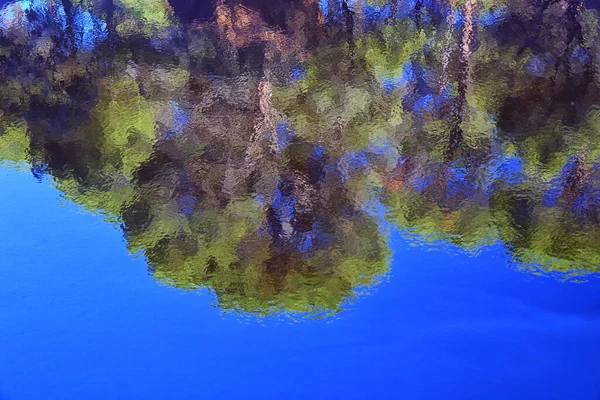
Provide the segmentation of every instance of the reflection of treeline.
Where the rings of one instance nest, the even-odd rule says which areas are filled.
[[[50,173],[66,196],[94,211],[101,212],[122,225],[131,251],[145,253],[155,277],[185,290],[204,286],[214,291],[222,308],[265,314],[280,311],[315,314],[336,312],[362,286],[372,286],[387,270],[389,252],[375,219],[358,206],[342,181],[337,160],[318,144],[297,138],[271,105],[273,83],[288,79],[290,72],[305,56],[296,37],[265,24],[253,10],[231,4],[219,5],[215,21],[204,21],[199,28],[181,26],[169,33],[169,27],[155,24],[163,18],[145,16],[146,10],[131,11],[138,19],[131,22],[119,20],[128,8],[124,2],[112,16],[116,30],[85,51],[72,52],[73,42],[52,42],[56,49],[52,77],[35,59],[36,36],[17,44],[18,35],[31,36],[31,31],[7,30],[6,59],[30,69],[31,82],[26,80],[20,66],[5,71],[10,82],[21,86],[15,91],[5,84],[3,124],[11,134],[1,137],[13,144],[21,143],[36,174]],[[29,25],[49,26],[53,19],[43,22],[33,17]],[[292,10],[296,16],[303,11],[301,7]],[[15,161],[26,154],[16,152]],[[14,137],[30,137],[17,142]],[[288,54],[280,53],[288,45]]]
[[[347,193],[333,164],[312,155],[314,146],[294,142],[285,149],[285,163],[257,165],[256,170],[235,179],[235,190],[246,192],[232,197],[225,188],[229,173],[236,174],[229,161],[234,152],[224,148],[207,147],[182,161],[173,158],[173,149],[168,153],[156,153],[151,160],[140,168],[136,182],[137,194],[123,211],[124,226],[130,248],[145,251],[156,277],[181,288],[208,287],[214,290],[222,307],[264,312],[279,309],[297,312],[320,312],[337,310],[343,299],[350,297],[357,286],[371,286],[376,277],[386,273],[388,253],[375,220],[357,207]],[[179,144],[185,148],[189,143],[187,137]]]
[[[516,261],[546,269],[562,271],[597,271],[600,265],[600,252],[595,244],[600,232],[598,221],[600,206],[597,175],[599,134],[597,105],[599,98],[597,68],[597,15],[576,1],[547,2],[537,8],[519,9],[512,3],[489,9],[478,2],[479,25],[475,24],[472,33],[466,23],[456,32],[455,47],[448,41],[439,61],[441,69],[424,57],[417,61],[416,74],[428,74],[427,85],[415,86],[417,101],[427,99],[430,105],[417,115],[419,134],[412,134],[399,142],[404,152],[391,177],[387,178],[384,202],[390,206],[388,216],[399,225],[427,240],[447,239],[459,245],[476,250],[486,243],[501,239]],[[450,60],[460,60],[455,68],[444,69],[444,54],[447,50],[456,53]],[[524,26],[528,28],[522,35],[511,34]],[[434,86],[439,82],[447,83],[446,87]]]
[[[599,147],[597,15],[575,1],[536,2],[422,1],[411,3],[389,1],[331,2],[322,10],[315,1],[287,1],[266,9],[259,0],[218,2],[210,10],[195,10],[203,19],[181,18],[182,8],[177,2],[158,1],[42,2],[13,3],[2,9],[0,21],[1,102],[0,158],[14,163],[27,161],[36,175],[51,174],[64,195],[122,225],[131,251],[145,253],[155,277],[188,290],[199,286],[212,288],[224,308],[263,313],[285,310],[296,312],[333,312],[361,286],[372,286],[386,271],[389,253],[375,217],[366,211],[368,204],[382,202],[389,220],[418,242],[445,240],[474,251],[499,239],[517,262],[558,271],[597,271],[599,265],[600,201],[597,160]]]

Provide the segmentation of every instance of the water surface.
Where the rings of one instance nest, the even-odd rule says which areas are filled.
[[[599,15],[592,5],[573,0],[549,1],[278,1],[167,2],[163,0],[3,2],[0,8],[0,228],[3,276],[0,291],[0,399],[153,398],[451,398],[596,399],[600,396],[598,286],[600,263],[600,136]]]

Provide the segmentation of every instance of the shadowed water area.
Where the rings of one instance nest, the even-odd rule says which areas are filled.
[[[0,14],[0,161],[5,167],[30,172],[36,179],[54,186],[69,201],[119,227],[131,255],[143,257],[154,279],[185,291],[208,288],[220,309],[246,315],[331,316],[387,278],[393,258],[389,232],[397,232],[407,244],[445,250],[466,261],[489,248],[501,249],[505,266],[562,280],[587,280],[600,271],[600,18],[593,5],[577,0],[421,0],[407,1],[385,0],[247,0],[206,1],[158,0],[25,0],[4,2]]]

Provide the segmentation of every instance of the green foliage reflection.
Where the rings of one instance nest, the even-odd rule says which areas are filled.
[[[69,199],[121,226],[131,252],[145,255],[154,278],[185,291],[204,287],[214,293],[222,309],[261,315],[279,313],[318,315],[337,313],[363,289],[377,284],[388,272],[390,257],[383,226],[389,223],[413,243],[455,246],[475,254],[486,246],[501,243],[518,266],[565,275],[595,273],[600,268],[600,115],[598,15],[576,0],[500,2],[420,0],[410,4],[394,0],[355,2],[329,0],[326,6],[314,0],[270,2],[230,0],[185,9],[177,0],[34,1],[10,3],[0,10],[0,157],[3,164],[29,168],[35,176],[52,175],[54,184]]]

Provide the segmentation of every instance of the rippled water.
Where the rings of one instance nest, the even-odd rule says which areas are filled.
[[[415,246],[421,257],[440,253],[428,262],[477,267],[487,263],[485,254],[494,254],[494,267],[516,270],[523,281],[510,283],[520,295],[529,290],[524,281],[540,275],[580,293],[587,305],[600,264],[600,16],[591,3],[574,0],[411,0],[280,0],[187,1],[183,0],[27,0],[0,2],[0,166],[31,175],[42,185],[53,186],[64,199],[119,229],[132,259],[143,263],[154,280],[183,292],[210,292],[218,312],[256,323],[273,316],[294,322],[352,314],[361,297],[404,276],[401,271],[420,265],[399,248]],[[9,179],[2,190],[17,190],[18,184]],[[51,261],[55,248],[39,248]]]

